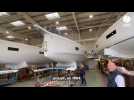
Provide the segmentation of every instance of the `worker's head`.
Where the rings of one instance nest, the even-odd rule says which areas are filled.
[[[84,64],[82,63],[80,63],[80,68],[84,68]]]
[[[115,71],[117,69],[117,65],[113,62],[115,61],[109,60],[108,63],[107,67],[110,72]]]

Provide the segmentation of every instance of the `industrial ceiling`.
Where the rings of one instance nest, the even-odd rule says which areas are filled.
[[[115,22],[122,16],[126,13],[124,12],[57,12],[60,16],[60,18],[49,20],[45,17],[47,16],[45,15],[50,14],[54,12],[6,12],[9,14],[7,15],[0,16],[0,39],[1,39],[23,43],[32,45],[36,46],[40,46],[43,40],[43,37],[40,31],[33,27],[33,23],[37,23],[38,24],[42,27],[45,28],[50,31],[55,33],[66,37],[79,42],[82,43],[90,42],[94,41],[105,31]],[[11,23],[17,21],[21,21],[25,23],[25,25],[19,26],[13,26]],[[59,31],[58,32],[56,28],[60,26],[65,26],[68,28],[65,30]],[[8,38],[6,37],[10,35],[10,36],[14,36],[14,38]]]

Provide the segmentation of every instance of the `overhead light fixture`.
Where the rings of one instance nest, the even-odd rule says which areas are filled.
[[[67,30],[67,27],[65,26],[59,26],[61,27],[57,27],[56,29],[62,31],[63,30]]]
[[[59,25],[59,21],[56,21],[56,25]]]
[[[30,26],[26,27],[30,30],[33,28]]]
[[[123,16],[123,22],[125,23],[129,23],[131,21],[131,17],[127,15]]]
[[[68,35],[68,33],[63,33],[66,35]]]
[[[90,19],[94,17],[92,14],[90,15],[89,16]]]
[[[0,16],[10,15],[7,13],[7,12],[0,12]]]
[[[17,21],[9,23],[12,24],[14,26],[24,26],[26,24],[24,22],[20,21]]]
[[[15,37],[11,35],[7,35],[9,36],[6,36],[6,38],[10,39],[14,39]]]
[[[45,15],[48,20],[50,20],[59,19],[60,17],[59,13],[56,12],[54,13],[47,14]]]
[[[89,32],[92,32],[93,30],[94,29],[89,29]]]
[[[25,38],[26,41],[28,41],[28,38]]]
[[[6,31],[6,34],[9,34],[9,31]]]

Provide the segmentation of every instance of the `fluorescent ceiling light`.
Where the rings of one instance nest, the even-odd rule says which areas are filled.
[[[89,32],[92,32],[93,30],[94,29],[89,29]]]
[[[50,20],[59,19],[60,17],[60,15],[56,12],[54,13],[47,14],[45,15],[48,20]]]
[[[5,38],[11,39],[16,38],[14,36],[10,35],[9,35]]]
[[[31,26],[26,27],[30,30],[32,29]]]
[[[6,34],[9,34],[9,31],[6,31]]]
[[[66,35],[68,35],[68,33],[63,33]]]
[[[14,21],[16,22],[12,22],[10,23],[14,26],[24,26],[26,24],[24,22],[20,21]]]
[[[131,21],[131,17],[126,15],[124,16],[123,17],[123,22],[125,23],[129,23]]]
[[[58,27],[55,29],[62,31],[63,30],[67,30],[67,27],[65,26],[60,26],[62,27]]]
[[[28,38],[25,38],[26,41],[28,41]]]
[[[59,21],[56,21],[56,25],[59,25]]]
[[[89,16],[90,19],[94,17],[92,14],[90,15]]]
[[[7,12],[0,12],[0,16],[10,15],[7,13]]]

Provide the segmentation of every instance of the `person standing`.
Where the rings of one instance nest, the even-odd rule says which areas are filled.
[[[113,62],[110,60],[109,59],[107,67],[109,72],[108,77],[108,81],[107,86],[110,87],[125,87],[125,81],[124,77],[121,72],[117,70],[117,65]]]
[[[87,83],[85,77],[85,68],[84,64],[80,64],[80,75],[81,85],[86,85]]]

